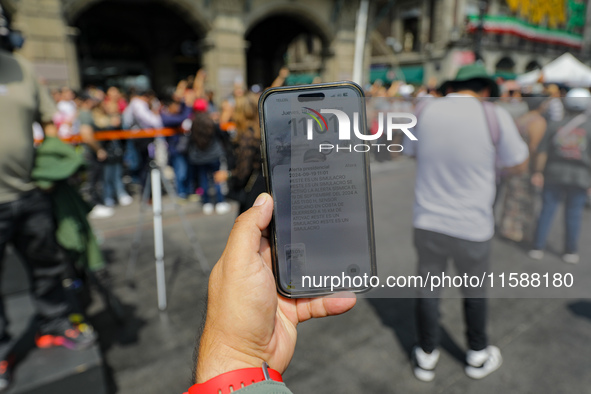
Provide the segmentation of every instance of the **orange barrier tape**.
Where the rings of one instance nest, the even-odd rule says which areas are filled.
[[[165,137],[172,136],[180,132],[180,129],[172,128],[165,128],[161,129],[152,129],[130,130],[119,130],[99,131],[94,133],[95,140],[100,141],[146,138]],[[66,138],[60,138],[62,141],[73,144],[78,143],[82,143],[81,135],[74,135]],[[34,144],[40,144],[43,140],[36,139]]]
[[[179,133],[180,129],[170,128],[164,128],[162,129],[153,129],[131,130],[119,130],[109,131],[95,132],[94,136],[97,141],[101,141],[127,139],[149,138],[160,137],[167,137],[172,136]]]
[[[235,123],[230,121],[231,122],[227,122],[220,124],[220,129],[223,131],[228,131],[236,128],[236,124]]]

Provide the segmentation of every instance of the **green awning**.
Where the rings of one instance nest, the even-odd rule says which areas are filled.
[[[404,80],[408,83],[415,84],[422,84],[424,77],[424,67],[421,65],[417,65],[413,66],[404,66],[392,68],[378,68],[370,70],[370,83],[373,83],[379,79],[386,83],[390,83],[395,80]]]
[[[308,73],[303,73],[295,74],[291,73],[286,79],[286,85],[294,85],[311,84],[315,78],[319,76],[318,74]]]

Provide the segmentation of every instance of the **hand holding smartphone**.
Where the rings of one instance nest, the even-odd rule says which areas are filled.
[[[287,297],[307,297],[320,296],[340,291],[362,292],[369,289],[369,278],[376,275],[376,269],[369,159],[362,136],[367,134],[364,97],[360,86],[350,82],[334,83],[276,88],[265,91],[259,100],[263,169],[268,191],[275,200],[274,216],[271,225],[271,243],[274,271],[278,292]]]

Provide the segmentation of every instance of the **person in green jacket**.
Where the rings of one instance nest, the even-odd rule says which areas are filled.
[[[105,263],[96,238],[87,219],[87,215],[91,210],[91,206],[84,201],[76,189],[68,183],[68,179],[84,166],[84,158],[77,153],[73,147],[54,137],[47,137],[37,150],[35,160],[35,165],[32,172],[32,178],[40,189],[46,191],[51,198],[53,214],[57,224],[56,233],[56,238],[59,245],[69,252],[77,268],[83,270],[88,268],[92,273],[105,268]]]

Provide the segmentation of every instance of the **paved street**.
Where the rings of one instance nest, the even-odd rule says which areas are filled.
[[[443,350],[434,383],[418,382],[412,374],[408,355],[414,342],[414,301],[408,298],[362,298],[352,311],[342,316],[308,322],[300,327],[296,355],[284,379],[294,393],[563,393],[588,393],[591,386],[591,302],[584,289],[588,286],[580,286],[576,297],[566,299],[548,298],[498,298],[490,301],[490,341],[501,348],[505,362],[499,371],[481,381],[473,381],[463,374],[463,359],[466,348],[460,299],[442,300]],[[145,213],[143,235],[133,287],[127,284],[125,276],[138,216],[138,204],[119,209],[113,218],[94,221],[110,264],[116,293],[124,304],[127,322],[119,326],[98,300],[91,308],[91,320],[99,330],[113,388],[119,393],[181,393],[190,385],[194,345],[204,312],[207,279],[201,271],[181,222],[170,202],[166,202],[164,218],[164,240],[169,308],[166,313],[158,313],[150,213]],[[381,275],[413,274],[415,265],[411,227],[414,166],[409,160],[373,165],[373,185],[378,267]],[[591,284],[591,236],[591,214],[586,210],[582,238],[581,263],[577,266],[566,266],[553,251],[561,250],[562,219],[556,218],[547,256],[542,262],[532,262],[517,245],[495,240],[493,247],[493,271],[498,272],[572,272],[576,283]],[[195,230],[209,263],[213,264],[220,255],[233,223],[234,214],[219,216],[203,216],[195,203],[183,207],[185,217]]]

